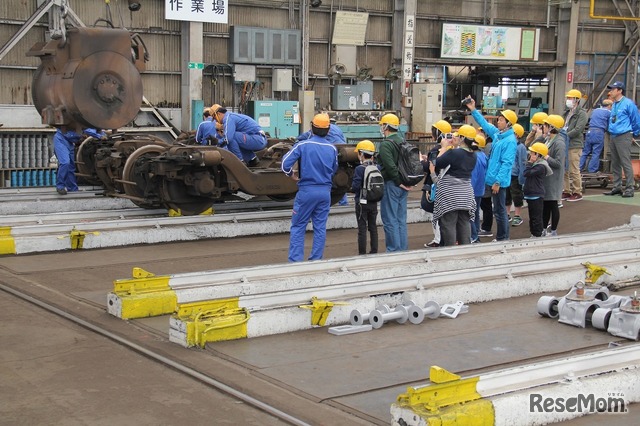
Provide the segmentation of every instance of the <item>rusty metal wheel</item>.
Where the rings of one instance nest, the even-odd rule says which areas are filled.
[[[162,204],[158,197],[153,195],[158,194],[157,184],[147,172],[144,166],[149,160],[158,156],[165,152],[167,148],[157,145],[147,145],[137,149],[128,157],[124,167],[122,176],[124,193],[132,197],[132,202],[140,207],[149,209],[162,207]]]
[[[91,137],[84,140],[79,146],[76,153],[76,166],[78,173],[85,182],[91,185],[98,186],[103,186],[103,182],[99,178],[96,173],[95,160],[95,156],[96,150],[99,145],[99,141]]]

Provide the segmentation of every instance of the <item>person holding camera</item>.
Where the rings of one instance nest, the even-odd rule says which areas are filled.
[[[511,184],[511,172],[516,155],[517,139],[512,127],[517,121],[517,114],[511,110],[502,110],[497,120],[497,126],[490,124],[486,120],[476,108],[475,100],[468,96],[463,102],[470,111],[473,118],[483,129],[485,134],[493,140],[485,178],[485,183],[491,187],[494,216],[497,224],[496,241],[504,241],[509,239],[509,224],[506,206],[506,190]]]

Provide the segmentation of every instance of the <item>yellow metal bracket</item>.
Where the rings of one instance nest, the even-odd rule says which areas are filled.
[[[479,377],[474,377],[463,379],[459,376],[437,366],[432,366],[430,370],[430,379],[432,384],[419,387],[408,387],[407,392],[397,397],[397,404],[402,407],[409,408],[425,420],[425,424],[430,425],[494,425],[494,413],[493,406],[490,401],[482,399],[481,395],[477,392],[476,387]]]
[[[170,276],[158,276],[141,268],[134,267],[132,273],[132,278],[127,279],[115,280],[113,293],[120,299],[122,307],[121,314],[121,318],[126,319],[141,318],[160,315],[170,314],[176,311],[177,303],[177,297],[174,290],[169,286]]]
[[[16,254],[15,240],[11,235],[11,227],[0,227],[0,254]]]
[[[168,212],[168,216],[171,217],[178,217],[183,216],[181,210],[179,209],[177,210],[169,208]],[[215,210],[211,207],[199,214],[202,215],[211,215],[215,214]]]
[[[592,264],[590,262],[586,262],[581,264],[586,267],[587,271],[584,272],[586,277],[585,282],[587,285],[591,284],[595,284],[600,277],[604,274],[611,275],[606,268],[601,266]]]
[[[235,298],[203,302],[181,304],[173,318],[182,322],[185,330],[187,346],[198,346],[202,348],[209,342],[233,340],[247,337],[247,326],[250,316],[249,310],[238,306],[239,300]]]
[[[86,235],[91,234],[97,236],[101,234],[96,231],[91,231],[87,232],[78,230],[74,227],[70,232],[68,237],[70,240],[72,250],[78,249],[82,249],[84,240]],[[59,237],[60,239],[67,238],[66,236],[62,236],[64,237]]]
[[[311,305],[300,305],[299,308],[312,310],[311,325],[324,326],[329,314],[332,310],[333,306],[338,305],[347,305],[347,303],[341,302],[332,302],[324,300],[320,300],[313,296],[311,300]]]

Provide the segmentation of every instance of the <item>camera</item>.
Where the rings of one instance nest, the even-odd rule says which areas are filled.
[[[471,101],[472,103],[472,98],[466,98],[461,101],[461,106],[463,107],[467,107],[467,106]]]

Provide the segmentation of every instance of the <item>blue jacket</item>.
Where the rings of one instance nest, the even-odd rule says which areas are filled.
[[[242,114],[228,112],[224,114],[223,122],[224,134],[228,140],[235,139],[237,133],[235,132],[255,135],[263,131],[258,123],[252,118],[246,115]]]
[[[471,182],[473,189],[475,197],[480,197],[484,195],[485,189],[485,178],[487,167],[488,158],[483,151],[476,151],[476,163],[471,175]]]
[[[594,110],[591,115],[589,123],[589,129],[597,128],[607,132],[609,122],[609,118],[612,112],[607,108],[601,107]]]
[[[195,138],[197,142],[203,145],[208,145],[208,139],[210,136],[215,139],[219,139],[218,138],[216,127],[216,121],[210,118],[206,119],[206,120],[199,124],[196,134]]]
[[[520,185],[524,185],[524,179],[525,181],[524,172],[526,166],[528,154],[527,149],[523,143],[518,143],[516,150],[516,156],[511,172],[511,176],[518,176],[518,182]]]
[[[325,138],[329,143],[335,144],[339,144],[346,143],[346,140],[342,131],[338,126],[334,124],[330,124],[329,131]],[[312,133],[310,130],[301,134],[297,137],[297,141],[306,140],[312,137]]]
[[[609,120],[608,132],[613,136],[617,136],[632,131],[634,136],[640,135],[640,119],[637,107],[631,100],[623,96],[619,101],[614,102],[612,108]]]
[[[299,161],[298,172],[299,179],[298,187],[315,185],[319,185],[331,187],[333,176],[338,169],[337,149],[324,138],[316,135],[314,135],[309,139],[296,143],[290,151],[285,154],[282,161],[282,170],[287,176],[291,176],[294,170],[294,165]]]
[[[487,122],[478,110],[473,110],[472,115],[475,120],[483,129],[488,138],[492,138],[492,145],[485,180],[486,185],[491,186],[497,182],[501,188],[506,188],[510,186],[511,176],[511,172],[516,155],[517,140],[512,128],[508,128],[501,132],[497,127]]]

